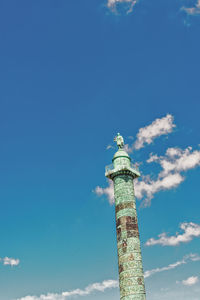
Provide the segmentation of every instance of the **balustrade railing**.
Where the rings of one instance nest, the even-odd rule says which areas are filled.
[[[108,173],[114,170],[114,169],[118,169],[116,168],[118,167],[114,168],[114,166],[115,165],[111,164],[107,166],[106,166],[105,170],[107,174]],[[132,163],[130,163],[130,168],[137,171],[138,173],[139,171],[139,170],[138,166]],[[126,169],[127,167],[127,165],[120,165],[120,169],[124,169],[122,168]]]

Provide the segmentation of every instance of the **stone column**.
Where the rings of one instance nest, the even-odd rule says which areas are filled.
[[[141,253],[136,206],[134,192],[133,179],[140,176],[139,172],[130,162],[130,158],[124,150],[122,145],[114,156],[112,166],[106,169],[106,176],[114,181],[114,185],[115,205],[116,219],[117,241],[118,255],[119,275],[120,297],[121,300],[145,300],[146,298],[144,282],[144,278]],[[118,133],[118,137],[122,138]]]

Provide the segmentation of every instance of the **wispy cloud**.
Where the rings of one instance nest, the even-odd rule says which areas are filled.
[[[167,114],[166,116],[162,118],[158,118],[155,120],[149,125],[145,127],[139,129],[139,131],[137,135],[137,138],[131,149],[134,149],[138,150],[144,147],[146,143],[147,144],[151,144],[156,138],[161,136],[162,135],[166,135],[172,132],[174,127],[176,127],[176,125],[174,123],[174,118],[171,114]]]
[[[110,179],[108,182],[108,186],[105,188],[103,188],[99,186],[96,187],[94,191],[98,196],[106,195],[107,199],[108,197],[109,202],[111,205],[114,204],[114,190],[113,183]]]
[[[37,296],[33,296],[29,295],[15,300],[65,300],[73,296],[84,296],[89,295],[96,292],[104,292],[109,289],[116,288],[118,288],[118,280],[105,280],[105,281],[98,283],[94,283],[90,285],[89,285],[84,289],[77,289],[70,291],[66,291],[59,294],[60,293],[52,293],[44,294]],[[154,274],[174,269],[181,265],[186,264],[191,261],[198,261],[200,260],[200,256],[197,254],[190,253],[192,254],[187,255],[181,260],[164,267],[152,269],[145,272],[144,275],[145,278],[149,278],[149,277],[154,275]]]
[[[189,147],[183,150],[179,148],[168,148],[166,152],[165,156],[151,155],[147,162],[148,163],[156,162],[161,165],[162,170],[158,175],[156,180],[152,180],[149,176],[143,176],[142,181],[136,181],[135,189],[136,191],[136,196],[139,199],[146,197],[143,202],[144,206],[149,206],[151,203],[151,199],[153,198],[154,194],[162,190],[168,190],[176,187],[185,180],[185,178],[182,173],[198,166],[200,166],[200,151],[196,150],[192,151],[192,147]]]
[[[176,246],[180,244],[181,243],[186,243],[190,241],[195,237],[200,237],[200,225],[191,222],[189,223],[180,223],[180,228],[185,232],[182,234],[178,234],[178,233],[174,236],[167,236],[167,234],[165,233],[160,234],[158,239],[151,238],[146,242],[146,246],[160,245],[165,246]]]
[[[187,263],[186,259],[182,259],[181,261],[178,261],[174,263],[170,264],[167,266],[159,268],[157,268],[147,271],[144,273],[144,277],[147,278],[157,273],[158,273],[174,269],[179,266]]]
[[[106,148],[106,150],[108,150],[114,148],[112,145],[108,145]]]
[[[161,166],[163,170],[160,174],[159,176],[161,177],[166,175],[172,172],[179,172],[186,171],[190,169],[192,169],[200,165],[200,151],[196,150],[192,151],[192,147],[189,147],[183,150],[179,148],[168,148],[166,152],[165,156],[161,156],[159,157],[156,155],[151,155],[149,159],[146,161],[149,163],[154,162],[158,162]]]
[[[0,258],[0,260],[3,264],[4,265],[16,266],[19,265],[20,261],[21,260],[13,258],[5,257],[4,258]]]
[[[200,261],[200,256],[197,254],[191,254],[189,255],[191,260],[192,261]]]
[[[114,280],[106,280],[100,283],[94,283],[90,285],[89,285],[84,289],[77,289],[70,291],[62,292],[61,294],[55,293],[49,293],[45,295],[35,296],[27,296],[20,298],[16,299],[19,300],[65,300],[73,296],[84,296],[89,295],[95,292],[103,292],[108,289],[110,289],[118,287],[118,281]]]
[[[181,175],[177,173],[178,174],[169,174],[163,177],[162,178],[158,176],[157,180],[153,180],[149,177],[151,176],[143,176],[142,180],[141,181],[137,180],[135,182],[135,192],[136,198],[140,199],[144,199],[142,203],[143,208],[151,205],[151,201],[156,193],[157,193],[163,190],[169,190],[174,188],[180,185],[180,183],[184,181],[184,177]]]
[[[125,5],[126,7],[126,11],[127,13],[131,13],[133,11],[133,7],[135,6],[138,1],[139,0],[107,0],[107,6],[112,12],[116,13],[117,11],[118,4],[119,5]]]
[[[187,14],[195,16],[193,15],[199,15],[200,13],[200,0],[197,0],[196,4],[192,7],[182,7],[182,11],[183,9]]]
[[[199,255],[191,253],[191,254],[184,256],[183,259],[174,263],[170,264],[167,266],[159,268],[157,268],[147,271],[144,273],[144,277],[147,278],[157,273],[158,273],[171,270],[176,268],[181,265],[186,264],[191,261],[199,261],[200,259]]]
[[[191,286],[196,284],[199,280],[200,279],[196,276],[192,276],[188,278],[187,279],[182,281],[182,284],[186,286]]]

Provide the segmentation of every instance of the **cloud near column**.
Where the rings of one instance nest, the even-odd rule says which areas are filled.
[[[200,225],[193,223],[192,222],[188,223],[185,222],[180,224],[180,228],[184,231],[182,234],[178,234],[178,233],[174,236],[167,236],[167,234],[165,233],[160,234],[158,239],[151,238],[146,242],[146,246],[160,245],[165,246],[176,246],[182,244],[180,243],[185,243],[190,242],[193,238],[198,237],[200,237]]]
[[[49,293],[45,295],[43,294],[39,296],[30,296],[30,295],[20,298],[16,299],[19,300],[65,300],[74,296],[84,296],[89,295],[95,292],[104,292],[108,289],[117,288],[118,286],[118,281],[116,280],[104,280],[104,281],[99,283],[99,282],[88,285],[85,289],[77,289],[70,291],[63,292],[59,294],[57,293]]]
[[[147,163],[158,163],[162,169],[158,175],[156,180],[152,180],[149,176],[143,176],[141,181],[135,181],[135,191],[137,199],[143,199],[143,206],[149,206],[155,194],[162,190],[169,190],[178,186],[186,179],[183,175],[183,172],[185,172],[196,167],[200,166],[200,150],[192,150],[192,147],[187,147],[186,149],[174,148],[168,148],[164,156],[153,155],[151,154],[149,160],[148,158]]]
[[[99,186],[96,187],[94,191],[98,196],[106,195],[108,199],[108,200],[111,205],[114,204],[114,188],[112,180],[109,180],[108,183],[108,187],[104,188],[103,188]]]
[[[179,266],[186,264],[189,262],[191,262],[200,261],[200,256],[197,254],[192,253],[182,257],[184,258],[180,260],[175,262],[175,263],[170,264],[167,266],[159,268],[156,268],[151,270],[145,271],[144,276],[146,278],[147,278],[157,273],[158,273],[175,269],[176,268]]]

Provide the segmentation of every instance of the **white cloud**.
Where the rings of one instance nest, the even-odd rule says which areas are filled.
[[[147,246],[151,246],[161,244],[159,245],[166,246],[176,246],[180,244],[181,243],[186,243],[190,241],[195,237],[199,237],[200,235],[200,225],[191,222],[189,223],[180,223],[180,228],[185,232],[182,234],[178,234],[178,233],[174,236],[170,236],[168,237],[166,233],[163,233],[158,236],[160,238],[158,239],[150,238],[146,243]]]
[[[106,150],[108,150],[114,148],[112,145],[108,145],[106,148]]]
[[[118,285],[118,280],[106,280],[100,283],[96,283],[89,285],[84,289],[77,289],[70,291],[63,292],[59,294],[57,293],[49,293],[45,295],[44,294],[37,296],[26,296],[21,298],[15,299],[18,300],[65,300],[69,298],[67,297],[78,296],[84,296],[89,295],[95,292],[105,292],[105,290],[114,288],[118,288],[119,284]],[[200,256],[197,254],[191,253],[191,254],[184,256],[182,260],[176,262],[168,265],[168,266],[160,268],[157,268],[144,272],[144,277],[147,278],[157,273],[158,273],[174,269],[181,265],[186,264],[191,261],[198,261],[200,260]]]
[[[107,0],[107,7],[113,11],[114,12],[118,11],[117,10],[117,5],[122,4],[127,6],[127,13],[131,13],[133,9],[133,8],[138,1],[139,0]]]
[[[19,259],[10,258],[8,257],[4,257],[6,258],[0,259],[3,263],[5,265],[15,266],[19,265],[20,261]]]
[[[149,125],[145,127],[139,129],[139,131],[137,135],[137,138],[134,144],[133,145],[132,149],[134,149],[138,150],[144,147],[145,144],[151,144],[155,138],[159,137],[159,136],[168,134],[172,132],[174,127],[176,127],[176,125],[172,122],[174,121],[174,117],[170,114],[168,114],[164,117],[159,119],[159,118],[154,121]]]
[[[190,254],[188,255],[187,255],[181,260],[174,263],[168,265],[168,266],[160,268],[156,268],[145,272],[144,275],[145,278],[147,278],[157,273],[158,273],[174,269],[181,265],[185,264],[191,261],[196,261],[193,259],[200,260],[200,258],[198,254]]]
[[[148,163],[155,162],[159,163],[161,166],[163,170],[159,175],[161,177],[166,175],[172,172],[181,172],[186,171],[190,169],[192,169],[198,166],[200,166],[200,151],[196,150],[192,151],[192,147],[187,147],[187,148],[183,150],[179,148],[168,148],[166,152],[165,156],[158,157],[157,155],[151,155],[149,159],[147,161]]]
[[[153,198],[154,194],[162,190],[168,190],[176,187],[182,183],[185,179],[182,173],[198,166],[200,166],[200,151],[196,150],[192,152],[192,147],[189,147],[183,150],[179,148],[168,148],[166,152],[165,156],[151,155],[147,162],[148,163],[156,162],[160,165],[162,169],[158,175],[157,179],[153,180],[148,176],[143,176],[142,181],[136,181],[135,184],[136,198],[141,199],[146,196],[145,200],[143,202],[144,206],[149,206],[151,203],[151,199]]]
[[[104,292],[105,290],[118,287],[118,281],[114,280],[106,280],[100,283],[96,283],[89,285],[84,289],[77,289],[70,291],[62,292],[61,294],[55,293],[49,293],[45,295],[35,296],[27,296],[20,298],[16,299],[19,300],[65,300],[72,296],[84,296],[92,294],[92,293],[97,291],[100,292]]]
[[[193,261],[200,261],[200,256],[197,254],[190,254],[190,259]]]
[[[182,11],[183,9],[187,14],[192,15],[199,15],[200,13],[200,0],[197,0],[197,1],[194,7],[188,7],[190,8],[186,7],[182,7]]]
[[[199,278],[196,276],[192,276],[188,278],[187,279],[182,281],[182,284],[186,286],[191,286],[195,284],[199,281]]]
[[[141,181],[137,180],[135,182],[135,192],[136,198],[140,199],[144,198],[143,202],[143,206],[145,207],[150,206],[151,202],[152,199],[155,193],[157,193],[162,190],[169,190],[176,187],[184,180],[183,176],[177,173],[175,174],[169,174],[162,178],[157,177],[159,178],[157,180],[153,180],[148,176],[143,176],[142,180]]]
[[[144,275],[145,278],[147,278],[157,273],[174,269],[179,266],[183,264],[186,264],[186,260],[184,258],[183,260],[175,262],[176,263],[170,264],[168,266],[160,268],[156,268],[145,272]]]
[[[113,183],[110,179],[109,182],[109,183],[108,187],[104,188],[97,186],[94,191],[98,196],[106,195],[109,201],[109,202],[111,205],[114,204],[114,192]]]

